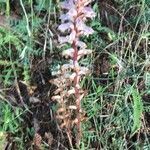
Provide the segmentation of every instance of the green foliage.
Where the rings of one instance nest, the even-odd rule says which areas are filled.
[[[25,83],[29,84],[30,82],[30,71],[29,64],[28,66],[25,62],[24,66],[23,70],[24,68],[23,73],[24,79],[22,79],[26,82]]]
[[[36,4],[36,8],[38,11],[45,10],[52,8],[53,8],[55,7],[51,7],[52,4],[52,0],[36,0],[37,6]]]
[[[10,4],[9,0],[6,0],[6,15],[9,16],[10,14]]]
[[[10,85],[13,79],[14,79],[14,75],[13,71],[14,71],[12,67],[12,64],[18,64],[18,59],[15,58],[20,56],[19,55],[19,54],[22,47],[22,43],[17,36],[10,32],[8,32],[8,30],[4,28],[0,28],[0,37],[1,35],[0,42],[0,66],[4,67],[2,68],[5,68],[0,71],[1,72],[0,77],[4,83],[6,85]],[[18,71],[19,68],[18,67],[16,71]],[[15,49],[12,48],[15,47]]]
[[[0,118],[1,121],[0,126],[0,131],[6,132],[17,133],[20,127],[20,123],[22,122],[21,116],[22,114],[22,110],[18,108],[17,107],[15,111],[14,112],[12,108],[9,104],[3,103],[1,101],[0,106],[0,113],[1,111]]]
[[[149,135],[145,132],[149,126],[149,122],[146,115],[150,113],[150,107],[149,98],[150,90],[149,53],[150,23],[150,0],[116,0],[112,1],[98,2],[92,4],[97,15],[95,19],[91,20],[89,24],[95,31],[94,35],[81,39],[88,44],[89,48],[94,50],[92,57],[86,57],[81,61],[81,65],[89,65],[94,73],[90,76],[84,79],[82,83],[82,87],[87,90],[87,95],[82,103],[83,113],[85,113],[85,121],[82,122],[82,128],[83,136],[80,149],[84,150],[105,149],[111,150],[134,149],[150,149]],[[31,75],[34,68],[34,63],[43,61],[43,56],[52,57],[52,62],[49,67],[53,76],[64,62],[57,54],[62,52],[66,45],[59,48],[57,42],[57,37],[59,33],[55,31],[59,23],[59,1],[51,0],[22,0],[22,5],[16,9],[19,13],[19,19],[12,19],[13,10],[9,0],[0,0],[0,11],[1,15],[7,17],[7,24],[8,28],[0,27],[0,98],[2,97],[4,88],[13,86],[15,79],[25,81],[29,86],[31,81]],[[8,103],[5,103],[0,100],[0,149],[7,141],[6,137],[8,133],[13,133],[13,139],[17,144],[19,149],[25,149],[25,141],[29,140],[29,137],[33,137],[34,133],[34,127],[27,128],[22,132],[22,126],[24,110],[12,106]],[[107,74],[103,74],[102,70],[108,67]],[[138,131],[139,138],[134,137]],[[57,105],[53,107],[55,112]],[[16,2],[20,4],[21,0]],[[107,55],[106,59],[103,54]],[[142,134],[144,137],[139,136]],[[98,62],[95,64],[95,60]],[[138,88],[132,88],[136,86]]]
[[[143,106],[142,99],[139,93],[136,89],[132,89],[131,93],[133,98],[133,104],[134,102],[133,107],[133,124],[134,122],[132,129],[132,135],[134,135],[141,127],[141,121],[143,110]]]

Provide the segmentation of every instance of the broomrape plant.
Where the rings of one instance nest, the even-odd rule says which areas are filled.
[[[93,34],[94,30],[86,25],[85,23],[88,19],[92,19],[95,15],[94,11],[92,9],[89,5],[91,2],[91,0],[67,0],[69,1],[62,2],[60,5],[62,9],[63,9],[65,13],[60,16],[61,23],[58,28],[58,30],[62,32],[64,34],[68,34],[65,36],[59,36],[58,39],[60,43],[60,44],[64,44],[68,43],[72,46],[70,48],[63,51],[62,54],[65,58],[69,59],[68,63],[61,66],[61,69],[57,72],[58,77],[51,82],[57,86],[57,90],[55,92],[55,96],[52,97],[53,100],[57,100],[60,105],[60,106],[57,112],[57,117],[61,122],[61,128],[67,129],[66,130],[66,131],[71,147],[72,145],[73,133],[73,129],[76,129],[76,140],[77,145],[79,145],[81,138],[81,124],[82,118],[81,101],[85,95],[86,92],[81,88],[80,84],[81,80],[84,76],[89,74],[90,72],[89,68],[86,66],[81,66],[79,62],[81,58],[92,53],[92,49],[87,49],[87,45],[82,41],[81,42],[80,37],[84,36],[88,36],[91,34]]]

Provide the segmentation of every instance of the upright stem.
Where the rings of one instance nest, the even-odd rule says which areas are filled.
[[[72,74],[70,78],[69,76],[69,82],[68,80],[68,75],[66,77],[67,80],[69,83],[69,85],[64,82],[63,81],[62,89],[57,93],[61,95],[62,95],[63,99],[65,99],[65,101],[69,101],[69,105],[76,106],[73,109],[75,108],[75,114],[72,115],[72,111],[74,114],[74,111],[71,110],[67,111],[68,109],[68,103],[66,102],[65,102],[66,108],[64,112],[66,113],[70,113],[71,118],[67,118],[63,119],[66,121],[70,120],[71,121],[64,125],[68,129],[67,133],[69,138],[70,144],[72,141],[72,136],[70,135],[73,127],[75,123],[76,125],[76,143],[77,147],[79,147],[82,133],[81,130],[81,100],[83,96],[84,96],[83,91],[80,86],[80,81],[83,76],[88,75],[89,70],[88,67],[79,65],[79,59],[85,55],[92,53],[92,50],[85,48],[87,47],[85,43],[81,41],[80,42],[80,37],[85,35],[86,36],[90,36],[88,35],[93,34],[94,30],[86,25],[85,23],[88,18],[92,18],[96,15],[95,14],[92,9],[88,6],[91,1],[92,0],[65,0],[65,2],[62,2],[61,6],[67,13],[61,15],[61,20],[62,24],[57,28],[63,33],[65,33],[65,31],[70,31],[69,35],[63,36],[59,36],[59,40],[61,44],[65,43],[69,43],[71,44],[71,48],[64,51],[63,55],[69,57],[73,62],[73,64],[69,62],[69,63],[65,65],[70,67],[63,67],[61,77],[65,77],[65,73],[66,74]],[[64,93],[63,89],[68,90],[66,93],[67,97],[61,93]],[[59,76],[60,81],[55,83],[58,87],[60,87],[59,82],[62,80]],[[59,101],[59,95],[53,97],[53,99],[58,99]],[[72,96],[75,98],[73,102],[72,100]],[[72,53],[73,51],[73,55],[72,57]],[[74,116],[73,118],[71,117]]]
[[[75,93],[76,105],[77,109],[76,114],[77,112],[76,116],[77,114],[77,122],[78,120],[77,125],[77,134],[76,141],[78,146],[80,144],[81,134],[81,116],[80,112],[81,108],[80,95],[79,89],[80,90],[78,86],[79,84],[79,78],[78,80],[79,74],[79,70],[75,67],[77,67],[76,64],[77,62],[78,64],[78,58],[77,60],[78,54],[78,50],[76,45],[76,41],[74,41],[72,45],[73,50],[74,48],[73,62],[74,66],[74,70],[76,74],[76,76],[74,78],[74,83]]]

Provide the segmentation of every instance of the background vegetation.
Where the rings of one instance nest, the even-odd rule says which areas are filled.
[[[95,19],[90,21],[89,24],[96,32],[88,38],[83,39],[94,52],[91,58],[84,59],[82,63],[86,63],[91,66],[92,74],[83,80],[82,85],[88,92],[82,104],[84,110],[86,115],[82,124],[82,129],[83,135],[80,150],[98,150],[102,149],[107,150],[138,149],[142,149],[146,150],[150,149],[150,68],[150,0],[98,0],[91,3],[97,15]],[[62,47],[58,44],[57,37],[59,33],[57,29],[60,22],[59,18],[61,11],[59,7],[59,0],[0,0],[0,148],[5,149],[23,149],[36,149],[36,146],[40,145],[41,149],[70,149],[68,145],[68,140],[65,133],[59,128],[56,117],[57,103],[50,100],[55,88],[49,81],[55,77],[55,73],[64,61],[61,55]]]

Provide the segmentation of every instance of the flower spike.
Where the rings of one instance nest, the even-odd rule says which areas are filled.
[[[62,52],[62,56],[71,60],[66,64],[62,65],[57,78],[53,80],[53,84],[57,85],[57,89],[55,92],[56,95],[52,97],[52,99],[58,101],[60,107],[57,113],[58,113],[58,119],[62,121],[60,127],[66,129],[66,133],[67,133],[70,144],[72,147],[72,136],[73,128],[76,128],[77,133],[76,142],[78,146],[80,144],[81,136],[81,127],[82,115],[81,102],[84,96],[85,96],[85,92],[84,91],[80,85],[82,78],[90,73],[90,69],[86,66],[80,66],[80,64],[79,60],[83,58],[85,55],[89,55],[93,52],[92,51],[91,49],[87,49],[87,44],[82,41],[81,40],[81,36],[88,36],[94,33],[94,30],[90,27],[86,25],[86,21],[95,17],[95,13],[90,6],[90,4],[92,0],[66,0],[60,4],[63,11],[66,12],[60,16],[61,23],[58,28],[58,30],[64,34],[66,33],[66,36],[60,36],[59,35],[58,40],[61,44],[66,44],[68,43],[72,46]]]

